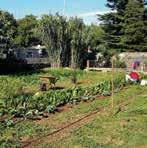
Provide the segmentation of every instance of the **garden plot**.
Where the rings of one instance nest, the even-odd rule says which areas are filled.
[[[97,76],[98,80],[95,78],[95,82],[94,80],[92,84],[88,86],[83,83],[79,85],[75,84],[71,87],[67,86],[67,87],[61,90],[49,90],[45,92],[35,91],[35,87],[39,86],[39,79],[37,82],[37,77],[36,75],[30,77],[30,79],[27,75],[26,78],[22,76],[18,77],[14,76],[15,77],[1,77],[1,88],[0,92],[1,104],[1,108],[0,112],[1,116],[8,115],[12,115],[13,117],[30,118],[34,118],[35,114],[37,116],[44,116],[44,113],[52,113],[56,111],[58,106],[62,106],[68,103],[75,104],[82,101],[86,101],[95,99],[95,97],[101,95],[106,96],[111,94],[111,81],[110,79],[111,75],[106,75],[107,77],[103,81],[104,75],[104,74],[89,72],[91,73],[86,73],[82,71],[78,71],[77,74],[77,79],[84,79],[93,81],[88,77]],[[119,91],[125,84],[123,74],[120,74],[114,79],[115,91]],[[58,72],[58,77],[63,78],[63,82],[71,76],[72,76],[72,71],[60,71],[54,70],[56,71],[51,71],[49,72],[53,75],[57,75]],[[27,89],[31,87],[33,91],[28,92],[23,88]],[[49,74],[47,70],[45,74]],[[102,79],[101,77],[102,74]]]
[[[18,76],[20,77],[14,76],[1,76],[0,80],[1,82],[0,98],[1,102],[0,103],[1,107],[0,111],[1,119],[2,123],[1,128],[5,127],[9,128],[10,127],[17,126],[16,122],[17,123],[21,121],[19,119],[23,120],[20,122],[24,123],[28,121],[22,121],[25,119],[31,119],[35,120],[38,119],[42,119],[43,117],[47,117],[51,115],[50,113],[55,113],[59,112],[61,107],[67,104],[75,105],[81,102],[87,102],[92,101],[99,96],[107,96],[111,95],[111,73],[84,72],[79,70],[76,74],[77,80],[81,83],[75,85],[71,83],[71,78],[74,71],[61,69],[52,70],[48,69],[37,74]],[[39,74],[44,75],[49,75],[58,76],[60,80],[60,84],[66,84],[64,89],[59,90],[53,89],[55,90],[49,90],[45,92],[41,92],[37,89],[39,86]],[[125,85],[124,79],[124,75],[121,73],[116,76],[114,80],[115,91],[117,92],[121,90]],[[44,130],[49,128],[45,126],[43,130],[42,125],[40,131]],[[34,130],[39,130],[37,126],[31,130]],[[86,86],[85,80],[90,82]],[[8,143],[5,139],[2,143]],[[29,131],[31,128],[31,124],[29,123],[28,127],[30,126]],[[65,83],[66,81],[70,83],[70,85]],[[7,132],[9,131],[5,130],[7,134]],[[2,130],[2,135],[4,134]]]
[[[73,147],[77,145],[80,147],[84,147],[92,145],[92,147],[97,147],[97,143],[103,145],[107,145],[112,146],[117,144],[118,146],[125,143],[127,147],[130,143],[131,147],[133,144],[133,139],[131,140],[127,135],[128,131],[130,133],[130,137],[133,136],[130,132],[138,129],[141,133],[136,136],[138,145],[141,143],[140,140],[141,139],[143,147],[145,145],[145,141],[144,137],[146,128],[146,105],[145,103],[147,95],[146,96],[147,87],[143,87],[137,86],[130,86],[126,88],[119,93],[115,94],[115,116],[112,115],[110,104],[110,97],[106,97],[102,99],[101,97],[87,103],[82,103],[82,102],[75,106],[70,106],[66,107],[63,111],[59,113],[51,114],[48,118],[38,121],[32,121],[26,120],[8,128],[1,130],[3,134],[2,140],[1,141],[3,145],[5,143],[13,145],[19,144],[26,145],[26,147],[32,146],[43,147],[48,147],[48,143],[52,147],[59,147],[64,144],[65,148],[69,146]],[[48,136],[52,133],[78,120],[80,120],[80,124],[79,122],[71,127],[71,126],[64,130],[60,133],[56,135]],[[86,116],[98,110],[99,112],[83,120],[80,119]],[[12,135],[16,132],[16,140]],[[118,113],[119,107],[121,109]],[[78,139],[82,139],[79,142]],[[125,136],[123,139],[123,134]]]

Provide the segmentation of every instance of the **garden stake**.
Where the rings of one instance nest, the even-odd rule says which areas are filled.
[[[111,81],[112,85],[112,89],[111,92],[112,90],[111,96],[112,100],[111,104],[113,112],[114,112],[114,57],[112,57],[112,80]]]

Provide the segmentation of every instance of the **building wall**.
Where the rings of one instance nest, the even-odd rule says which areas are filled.
[[[20,50],[16,50],[15,52],[16,58],[20,59],[33,58],[39,58],[40,57],[39,52],[39,50],[33,49],[35,50],[31,49],[22,49]]]
[[[24,60],[28,63],[26,64],[49,64],[48,57],[49,56],[43,57],[41,56],[39,52],[39,49],[16,49],[14,52],[15,55],[18,60]]]
[[[125,61],[126,65],[127,65],[127,69],[130,70],[132,69],[132,66],[135,61],[139,61],[140,63],[140,65],[137,69],[137,70],[142,71],[147,71],[147,52],[125,52],[127,53],[122,53],[119,55],[122,60]]]

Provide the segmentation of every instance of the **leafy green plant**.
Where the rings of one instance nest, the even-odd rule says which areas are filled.
[[[24,117],[27,111],[26,108],[22,107],[20,107],[16,109],[11,109],[10,112],[14,117]]]
[[[6,127],[10,127],[14,126],[14,121],[10,119],[5,119],[4,124]]]
[[[76,85],[77,83],[77,74],[76,70],[74,70],[71,76],[71,82]]]
[[[11,81],[8,80],[10,79],[3,79],[0,84],[1,85],[0,87],[2,90],[0,92],[0,99],[1,97],[4,101],[5,108],[8,109],[8,105],[9,106],[16,108],[17,108],[17,107],[19,103],[19,99],[18,101],[16,96],[19,94],[20,94],[22,87],[22,85],[19,80]]]
[[[45,110],[45,112],[52,113],[54,113],[56,109],[56,106],[52,105],[51,105],[47,106],[47,108]]]
[[[6,77],[4,80],[0,78],[1,83],[0,85],[4,85],[4,87],[0,86],[1,89],[2,87],[2,90],[0,90],[0,101],[1,99],[0,106],[1,104],[0,114],[1,116],[7,113],[8,113],[16,117],[28,117],[28,118],[42,114],[44,112],[54,112],[57,108],[58,107],[65,104],[70,103],[76,104],[81,101],[85,101],[94,99],[96,95],[110,95],[111,93],[111,81],[109,80],[105,80],[98,84],[86,87],[82,86],[78,86],[66,89],[60,90],[50,90],[46,92],[38,92],[33,95],[33,94],[23,92],[22,85],[23,84],[22,79],[24,78],[13,80],[11,83],[11,79]],[[124,80],[123,75],[118,75],[114,80],[115,91],[119,91],[125,84]],[[64,70],[62,71],[57,70],[52,72],[59,73],[64,76]],[[72,72],[73,71],[69,70],[68,74],[69,78],[72,74]],[[77,77],[80,73],[81,72],[77,71],[76,75]],[[6,86],[3,84],[7,82]],[[27,78],[29,80],[24,80],[27,81],[31,81]]]
[[[4,138],[0,139],[0,146],[4,148],[12,147],[19,148],[20,146],[20,141],[18,139],[8,138]]]

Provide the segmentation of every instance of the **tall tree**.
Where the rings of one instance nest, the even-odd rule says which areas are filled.
[[[104,38],[104,44],[108,47],[109,51],[110,49],[114,49],[117,51],[124,51],[128,49],[126,47],[130,48],[129,47],[133,48],[129,45],[132,44],[133,46],[134,42],[139,45],[142,46],[141,43],[144,43],[143,39],[144,37],[145,28],[145,24],[143,21],[143,16],[145,0],[129,0],[131,1],[125,0],[107,0],[107,6],[112,10],[116,10],[113,12],[111,12],[102,16],[101,17],[102,22],[101,26],[102,26],[105,32]],[[141,33],[144,29],[144,31],[141,35]],[[131,35],[131,31],[133,35],[132,37]],[[133,19],[133,16],[135,20],[130,20]],[[138,5],[136,4],[137,2],[138,4]],[[128,44],[129,46],[126,45]],[[129,5],[128,3],[129,1]]]
[[[49,54],[49,59],[53,67],[54,66],[58,67],[61,66],[66,66],[67,62],[65,62],[68,57],[66,57],[65,53],[67,52],[67,48],[68,34],[68,28],[67,24],[66,19],[58,14],[54,15],[56,16],[50,15],[44,15],[41,20],[40,23],[40,29],[42,36],[42,40],[43,42],[46,46],[48,50]]]
[[[144,20],[144,27],[145,33],[144,44],[147,46],[147,8],[145,6],[144,14],[144,18],[143,16]],[[146,49],[142,49],[145,51],[147,51],[147,48],[146,46]],[[147,0],[145,4],[147,5]]]
[[[72,18],[69,20],[69,24],[71,37],[71,65],[73,68],[77,68],[82,67],[83,63],[83,56],[85,47],[84,44],[84,40],[83,36],[84,30],[84,25],[83,20],[76,17],[77,18]]]
[[[51,66],[54,66],[57,62],[58,59],[57,58],[58,54],[57,56],[57,49],[58,51],[57,44],[58,44],[57,41],[58,41],[57,38],[57,24],[55,19],[53,15],[43,15],[40,21],[40,29],[38,29],[42,32],[40,32],[41,34],[42,40],[45,46],[47,47],[49,56],[49,60],[51,64]]]
[[[8,12],[0,10],[0,52],[2,52],[2,50],[7,49],[11,47],[12,47],[14,37],[15,37],[16,30],[17,24],[15,19],[12,14],[11,14]]]
[[[83,64],[83,54],[85,46],[83,37],[84,29],[84,24],[82,20],[77,18],[70,18],[68,22],[66,18],[64,18],[64,17],[57,14],[55,16],[51,15],[44,15],[41,20],[40,23],[40,30],[42,34],[42,40],[43,42],[46,46],[48,50],[49,54],[49,58],[52,65],[53,66],[61,66],[63,67],[72,65],[72,67],[78,68],[82,66]]]
[[[146,31],[144,20],[144,5],[143,1],[139,0],[129,0],[129,1],[126,7],[124,15],[124,22],[123,26],[124,30],[124,35],[122,37],[122,41],[124,44],[126,48],[135,50],[140,51],[144,51],[147,47],[147,43],[145,38],[146,36],[145,30]],[[146,45],[145,43],[146,41]]]
[[[123,19],[125,9],[126,7],[126,3],[127,5],[128,0],[107,0],[107,4],[106,4],[108,8],[109,8],[114,11],[109,13],[108,13],[104,15],[100,16],[100,21],[101,19],[102,23],[101,25],[104,31],[105,31],[104,42],[108,47],[109,49],[113,48],[117,49],[122,47],[122,45],[120,43],[121,38],[120,38],[123,33],[124,33],[122,28],[123,28],[122,24],[124,17]]]
[[[71,42],[70,31],[68,25],[68,23],[65,17],[61,16],[58,15],[59,29],[58,27],[59,31],[58,37],[59,39],[59,44],[61,53],[60,54],[60,66],[65,67],[69,66],[70,64],[70,55],[71,57],[70,48],[70,40]]]
[[[85,44],[87,48],[89,47],[93,50],[97,50],[99,44],[102,43],[102,39],[104,34],[104,32],[100,26],[93,24],[89,25],[91,26],[85,26],[84,33],[84,38],[83,36]]]
[[[14,43],[17,46],[23,47],[27,47],[39,44],[40,42],[39,36],[37,35],[38,29],[38,21],[35,16],[31,15],[28,15],[23,18],[17,21],[18,24],[16,37]]]

